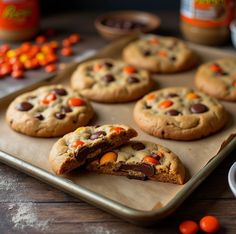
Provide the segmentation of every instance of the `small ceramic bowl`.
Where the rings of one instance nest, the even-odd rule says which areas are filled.
[[[228,182],[232,192],[233,192],[233,193],[236,198],[236,161],[231,167],[228,174]]]
[[[138,32],[148,33],[157,29],[160,25],[160,18],[153,14],[147,12],[137,11],[117,11],[115,12],[110,12],[106,14],[99,16],[95,21],[95,26],[100,35],[106,39],[111,40],[117,39],[123,36],[133,34],[131,33]]]
[[[235,48],[236,48],[236,19],[235,19],[231,22],[230,26],[231,36],[232,42]]]

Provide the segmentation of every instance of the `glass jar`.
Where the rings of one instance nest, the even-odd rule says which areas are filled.
[[[26,40],[30,39],[38,32],[39,26],[39,0],[0,0],[0,40],[11,41]]]
[[[218,45],[222,44],[228,40],[229,34],[229,23],[233,20],[235,11],[235,0],[181,0],[181,12],[180,10],[181,18],[181,30],[185,38],[190,41],[201,44],[208,45]]]

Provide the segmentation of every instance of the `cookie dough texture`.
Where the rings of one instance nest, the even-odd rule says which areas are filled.
[[[176,38],[172,37],[167,37],[151,35],[146,35],[141,38],[129,44],[124,48],[123,53],[123,59],[128,63],[135,66],[157,73],[174,73],[183,71],[187,70],[191,68],[198,63],[198,56],[182,41]]]
[[[236,58],[224,58],[215,61],[204,64],[200,66],[196,74],[195,79],[195,84],[197,88],[211,96],[212,96],[218,99],[227,101],[231,101],[235,102],[236,100]]]
[[[71,80],[71,86],[76,90],[80,92],[80,94],[94,101],[108,103],[114,103],[127,102],[131,101],[136,100],[144,95],[151,90],[152,84],[150,76],[148,72],[144,70],[131,67],[131,69],[127,68],[127,64],[119,60],[110,59],[109,57],[105,59],[98,59],[86,62],[79,65],[77,69],[73,74]]]
[[[59,175],[64,174],[74,169],[79,167],[89,161],[99,156],[100,154],[113,149],[121,145],[137,135],[137,132],[133,129],[125,125],[114,124],[112,125],[103,125],[98,127],[94,126],[81,127],[71,133],[67,134],[58,140],[53,146],[50,153],[49,157],[49,161],[51,165],[54,172]]]
[[[136,103],[134,110],[134,120],[142,130],[152,135],[163,138],[188,141],[205,137],[220,130],[226,123],[228,116],[223,106],[216,100],[201,92],[198,92],[188,88],[182,87],[173,87],[171,88],[167,88],[152,92],[144,97]]]
[[[94,114],[94,111],[92,107],[89,103],[70,88],[66,88],[60,85],[52,85],[48,86],[44,86],[30,92],[25,93],[19,96],[14,100],[12,101],[7,110],[6,115],[6,120],[10,127],[16,131],[30,136],[41,137],[54,137],[61,136],[69,132],[74,131],[77,127],[86,125],[90,121]],[[78,102],[76,105],[70,105],[70,100],[71,98]]]
[[[153,143],[145,141],[129,141],[129,142],[112,151],[118,156],[114,161],[110,160],[105,163],[102,156],[100,161],[96,160],[87,165],[87,169],[90,171],[94,171],[100,173],[123,176],[129,177],[127,178],[144,180],[149,179],[162,182],[166,182],[178,184],[183,184],[185,181],[185,169],[183,165],[178,156],[168,149],[160,145]]]

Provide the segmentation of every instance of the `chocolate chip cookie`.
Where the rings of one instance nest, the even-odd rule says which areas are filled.
[[[181,87],[172,87],[163,89],[149,93],[136,103],[134,110],[134,119],[140,128],[150,134],[162,138],[181,140],[192,140],[202,138],[218,131],[226,124],[227,118],[227,114],[223,106],[216,100],[201,92],[195,91],[189,88]]]
[[[18,132],[28,135],[38,137],[52,137],[61,136],[69,132],[74,131],[77,127],[86,125],[94,115],[93,107],[88,102],[70,88],[66,88],[60,85],[52,85],[50,86],[44,86],[30,92],[25,93],[17,97],[9,106],[6,115],[6,120],[11,127]]]
[[[168,182],[178,184],[183,184],[185,176],[185,170],[183,165],[177,156],[172,152],[168,149],[160,145],[149,142],[143,141],[131,141],[127,143],[112,151],[106,153],[102,155],[100,159],[97,159],[88,164],[87,169],[90,171],[94,171],[100,173],[115,175],[126,176],[131,179],[145,180],[149,179],[162,182]]]
[[[138,69],[132,66],[129,66],[120,60],[108,59],[99,59],[86,62],[78,66],[77,70],[73,74],[71,80],[71,84],[74,89],[78,91],[84,96],[90,99],[98,102],[113,103],[126,102],[135,100],[141,97],[150,91],[152,84],[149,73],[142,69]]]
[[[55,143],[51,150],[49,157],[49,161],[51,165],[54,172],[59,175],[66,173],[76,168],[77,168],[99,156],[102,153],[112,150],[126,142],[133,137],[137,136],[137,132],[133,129],[124,125],[115,124],[111,125],[93,126],[81,127],[73,132],[68,134],[64,136]]]
[[[197,87],[198,88],[202,91],[218,99],[227,101],[231,101],[235,102],[236,100],[236,58],[224,58],[215,61],[204,64],[200,66],[196,74],[195,79],[195,83]]]
[[[186,70],[192,67],[197,64],[198,59],[196,55],[185,43],[180,40],[176,38],[170,37],[166,37],[151,35],[145,35],[140,39],[132,42],[124,48],[123,53],[123,57],[125,61],[131,65],[146,69],[152,72],[163,73],[173,73]]]

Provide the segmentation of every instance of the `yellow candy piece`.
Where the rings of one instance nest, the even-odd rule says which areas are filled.
[[[13,50],[9,50],[6,55],[7,55],[8,58],[11,58],[16,56],[16,52]]]
[[[29,59],[27,55],[26,54],[22,54],[19,59],[20,61],[20,62],[24,63],[25,62]]]
[[[199,98],[199,97],[196,93],[192,92],[187,94],[187,99],[191,100]]]
[[[80,127],[76,129],[77,134],[78,133],[83,131],[87,128],[83,127]]]
[[[42,61],[45,60],[45,55],[42,53],[38,53],[37,55],[36,53],[36,58],[38,61]]]
[[[101,157],[100,161],[100,165],[106,164],[110,162],[115,162],[117,159],[117,153],[113,152],[108,152],[106,153]]]

